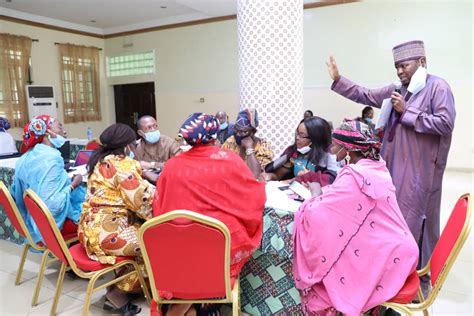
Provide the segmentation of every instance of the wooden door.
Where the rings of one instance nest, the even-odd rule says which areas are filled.
[[[155,92],[154,82],[148,82],[146,83],[118,85],[114,85],[114,97],[115,101],[116,123],[123,123],[128,125],[136,131],[137,127],[136,123],[139,118],[144,115],[149,115],[156,117],[155,99],[154,90]]]

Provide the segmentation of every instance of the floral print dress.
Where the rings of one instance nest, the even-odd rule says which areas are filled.
[[[78,232],[80,242],[85,248],[89,257],[104,264],[114,264],[117,256],[133,256],[140,257],[141,253],[138,240],[139,218],[146,220],[152,217],[152,201],[155,187],[142,178],[139,162],[128,157],[113,155],[109,155],[96,165],[93,172],[88,179],[87,192],[80,221]],[[134,289],[138,283],[137,277],[136,280],[126,280],[117,284],[119,288],[126,291]],[[141,257],[136,259],[140,261]]]

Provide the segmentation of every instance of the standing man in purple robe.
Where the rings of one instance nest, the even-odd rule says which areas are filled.
[[[411,41],[395,46],[392,51],[397,74],[401,82],[401,88],[394,84],[376,89],[368,89],[360,86],[340,75],[335,59],[332,55],[327,65],[329,73],[334,82],[331,89],[337,93],[355,102],[380,108],[384,102],[388,119],[385,124],[385,135],[382,148],[382,155],[386,162],[395,186],[398,204],[406,221],[420,248],[419,267],[425,266],[440,236],[440,208],[443,176],[450,147],[456,112],[453,95],[447,82],[441,78],[427,73],[425,49],[423,41]],[[420,280],[425,298],[430,290],[429,276]]]

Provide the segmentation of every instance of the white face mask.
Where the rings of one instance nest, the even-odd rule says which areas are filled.
[[[344,159],[338,160],[337,159],[337,158],[339,154],[344,148],[345,147],[341,147],[334,155],[336,159],[337,162],[341,161],[345,161]]]
[[[427,69],[422,66],[419,66],[418,68],[411,78],[409,85],[407,89],[408,91],[412,93],[412,95],[415,95],[425,87],[426,85]]]
[[[311,147],[309,146],[305,146],[301,148],[297,148],[297,150],[299,153],[304,155],[311,151]]]

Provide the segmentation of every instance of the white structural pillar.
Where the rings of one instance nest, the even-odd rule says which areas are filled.
[[[258,129],[258,135],[271,142],[275,154],[279,154],[288,146],[293,144],[295,131],[299,122],[303,116],[303,0],[238,0],[237,5],[239,68],[239,82],[240,109],[255,107],[258,112],[260,121]]]

